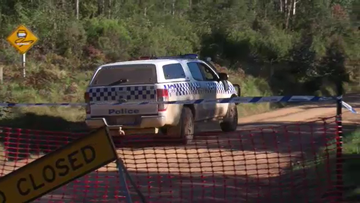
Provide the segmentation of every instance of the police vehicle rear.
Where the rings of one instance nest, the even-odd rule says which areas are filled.
[[[227,132],[236,130],[238,118],[236,104],[222,103],[216,103],[215,100],[240,96],[240,86],[231,84],[226,73],[217,73],[214,67],[208,61],[200,60],[196,54],[189,54],[180,56],[164,57],[149,57],[136,60],[106,64],[99,67],[95,72],[85,93],[85,100],[88,104],[86,108],[86,123],[89,128],[99,128],[105,124],[109,129],[123,135],[134,132],[141,133],[149,132],[164,135],[170,138],[178,138],[185,143],[191,142],[194,134],[194,123],[206,120],[218,120],[223,131]],[[166,104],[160,103],[166,101],[173,102],[185,100],[199,100],[197,99],[212,100],[212,102],[204,102],[197,104]],[[141,102],[151,102],[142,106]],[[97,106],[91,103],[104,103]],[[113,105],[113,103],[123,103],[120,105]]]

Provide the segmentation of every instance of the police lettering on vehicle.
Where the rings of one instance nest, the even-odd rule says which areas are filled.
[[[113,109],[109,109],[108,112],[108,114],[115,114],[119,115],[124,114],[138,114],[139,112],[139,110],[137,109],[118,109],[120,110]]]

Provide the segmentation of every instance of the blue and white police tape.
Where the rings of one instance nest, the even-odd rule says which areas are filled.
[[[347,109],[351,112],[355,114],[359,114],[358,113],[353,107],[346,103],[347,102],[342,101],[342,106]]]
[[[93,105],[119,105],[123,106],[130,105],[138,105],[161,104],[200,104],[223,103],[283,103],[308,102],[316,102],[333,101],[337,99],[337,97],[328,97],[306,96],[273,96],[269,97],[237,97],[221,99],[203,99],[191,100],[169,101],[141,101],[136,102],[132,101],[128,102],[93,102],[88,104]],[[68,106],[77,107],[89,105],[86,103],[0,103],[0,107],[13,107],[36,106]],[[357,112],[348,104],[343,101],[343,107],[349,109],[352,113]]]
[[[318,102],[336,100],[336,97],[327,97],[305,96],[272,96],[270,97],[237,97],[221,99],[204,99],[190,100],[168,101],[135,101],[113,102],[91,102],[90,105],[138,105],[161,104],[200,104],[207,103],[205,104],[216,103],[273,103],[286,102],[284,103],[293,102]],[[0,107],[10,107],[31,106],[86,106],[88,103],[0,103]]]

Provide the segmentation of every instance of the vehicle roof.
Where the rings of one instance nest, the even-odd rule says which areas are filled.
[[[139,60],[127,61],[111,63],[102,65],[102,67],[111,66],[129,65],[146,64],[163,65],[175,63],[184,62],[202,62],[202,60],[196,59],[149,59],[147,60]]]

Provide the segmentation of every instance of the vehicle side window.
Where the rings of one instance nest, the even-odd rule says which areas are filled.
[[[177,79],[186,78],[185,73],[181,64],[177,63],[176,64],[172,64],[164,65],[163,67],[163,71],[165,79]]]
[[[199,66],[202,73],[205,79],[205,80],[209,81],[213,81],[218,79],[218,78],[215,74],[213,70],[209,67],[202,63],[198,63],[198,67]]]
[[[189,62],[191,63],[187,63],[188,66],[193,78],[198,81],[204,81],[204,78],[202,73],[197,63],[193,62]]]

